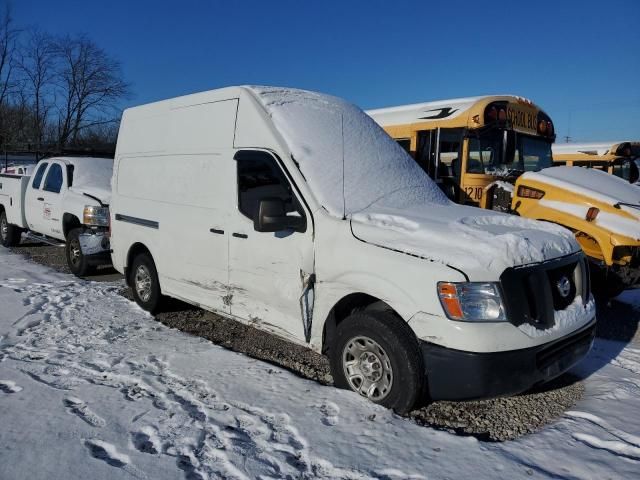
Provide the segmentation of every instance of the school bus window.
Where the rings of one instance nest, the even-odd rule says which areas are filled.
[[[502,152],[502,143],[503,135],[501,131],[494,130],[469,137],[468,148],[468,153],[466,173],[487,174],[496,174],[500,167]]]
[[[513,167],[518,170],[526,172],[531,171],[538,171],[544,168],[551,167],[553,164],[552,160],[551,143],[545,139],[519,135],[517,139],[515,157],[518,161],[518,165]]]
[[[620,163],[613,166],[613,175],[614,175],[630,182],[631,172],[631,166],[629,162],[624,161]]]
[[[396,139],[397,143],[408,153],[410,152],[410,146],[411,140],[409,139]]]
[[[440,155],[438,166],[438,177],[454,177],[459,175],[460,169],[460,165],[461,147],[463,139],[463,129],[441,129],[440,134],[440,147],[439,149]]]

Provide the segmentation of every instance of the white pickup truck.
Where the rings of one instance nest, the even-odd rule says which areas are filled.
[[[73,157],[56,157],[39,160],[33,176],[0,174],[0,242],[6,247],[17,245],[21,241],[22,233],[26,232],[45,241],[54,240],[66,242],[66,257],[69,268],[75,275],[84,276],[96,265],[111,263],[108,237],[109,215],[108,207],[111,196],[110,182],[113,169],[113,160],[105,158]]]

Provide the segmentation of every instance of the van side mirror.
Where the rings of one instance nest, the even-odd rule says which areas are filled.
[[[254,230],[261,232],[275,232],[290,229],[301,232],[306,231],[306,219],[301,216],[287,216],[283,199],[273,197],[260,200],[257,216],[254,219]]]

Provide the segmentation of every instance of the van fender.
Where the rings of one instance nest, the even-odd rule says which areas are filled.
[[[420,289],[422,293],[422,303],[424,309],[425,299],[431,296],[424,288],[420,287],[414,292],[409,292],[387,279],[370,273],[347,273],[330,279],[324,279],[320,276],[315,280],[313,314],[315,320],[311,326],[309,342],[314,350],[320,351],[322,347],[324,326],[328,319],[333,308],[345,297],[351,294],[360,293],[368,295],[386,303],[404,320],[408,321],[419,309],[413,297]],[[438,305],[437,294],[434,287],[433,299]]]

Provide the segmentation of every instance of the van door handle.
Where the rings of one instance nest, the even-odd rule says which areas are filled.
[[[237,233],[232,233],[233,237],[245,239],[249,237],[248,236],[247,234]]]
[[[224,230],[212,228],[210,230],[211,233],[220,234],[224,234]]]
[[[37,200],[40,201],[44,201],[44,198],[42,197],[38,197]]]

